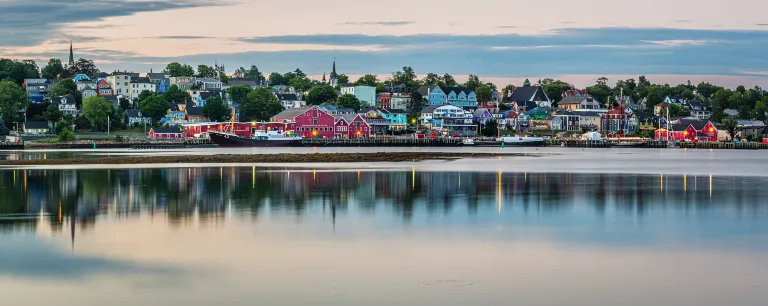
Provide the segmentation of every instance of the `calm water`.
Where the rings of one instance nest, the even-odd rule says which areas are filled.
[[[533,173],[313,170],[228,167],[208,168],[82,170],[0,170],[0,295],[3,305],[496,305],[761,305],[768,299],[764,284],[768,276],[768,185],[768,178],[725,176]]]

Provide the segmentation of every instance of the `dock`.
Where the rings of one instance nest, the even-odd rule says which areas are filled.
[[[348,139],[304,139],[300,142],[307,146],[324,146],[347,147],[411,147],[415,146],[432,147],[442,147],[461,146],[463,139],[457,138],[408,138],[403,137],[399,138],[370,138]]]

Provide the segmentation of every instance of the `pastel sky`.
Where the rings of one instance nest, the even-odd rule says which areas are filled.
[[[525,78],[559,77],[578,85],[586,85],[603,75],[615,78],[646,75],[656,82],[712,81],[727,86],[740,84],[768,86],[768,17],[768,1],[656,0],[634,1],[597,0],[542,0],[532,1],[486,0],[471,2],[424,0],[330,0],[326,1],[300,0],[285,2],[253,0],[0,0],[0,57],[31,58],[43,63],[50,57],[67,58],[69,40],[74,41],[76,57],[93,59],[104,72],[116,69],[134,71],[162,70],[169,61],[177,61],[194,65],[224,63],[230,73],[237,67],[255,64],[264,72],[285,72],[298,67],[312,76],[330,71],[331,62],[336,58],[339,72],[354,75],[373,73],[383,76],[410,65],[419,74],[430,72],[460,75],[474,74],[498,83],[517,82]]]

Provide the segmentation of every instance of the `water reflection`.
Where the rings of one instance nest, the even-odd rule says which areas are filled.
[[[760,305],[768,298],[760,280],[768,278],[766,203],[765,178],[695,176],[547,173],[471,173],[399,171],[393,172],[296,170],[248,167],[99,170],[0,170],[0,294],[8,305],[103,305],[105,301],[118,301],[125,305],[453,305]]]
[[[146,213],[155,218],[166,218],[175,226],[189,225],[196,217],[200,222],[213,224],[224,222],[227,215],[239,215],[256,219],[263,213],[303,216],[311,208],[330,213],[332,220],[351,206],[363,213],[372,214],[381,209],[391,211],[403,222],[412,222],[415,212],[422,211],[427,215],[451,215],[456,210],[472,215],[482,211],[493,211],[497,214],[544,215],[573,210],[581,206],[593,215],[602,215],[609,211],[641,218],[654,210],[669,210],[705,214],[712,209],[716,215],[736,215],[762,219],[766,210],[768,190],[748,186],[761,186],[768,182],[767,178],[692,176],[548,173],[466,173],[401,171],[395,172],[292,170],[249,167],[224,167],[218,168],[142,169],[113,170],[0,170],[0,227],[35,229],[38,222],[49,222],[53,231],[62,231],[66,219],[73,217],[82,229],[89,229],[100,215],[128,218]]]

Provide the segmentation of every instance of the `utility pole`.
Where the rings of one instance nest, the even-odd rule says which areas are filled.
[[[107,125],[108,123],[108,129],[107,134],[109,137],[110,131],[110,116],[108,116]]]

